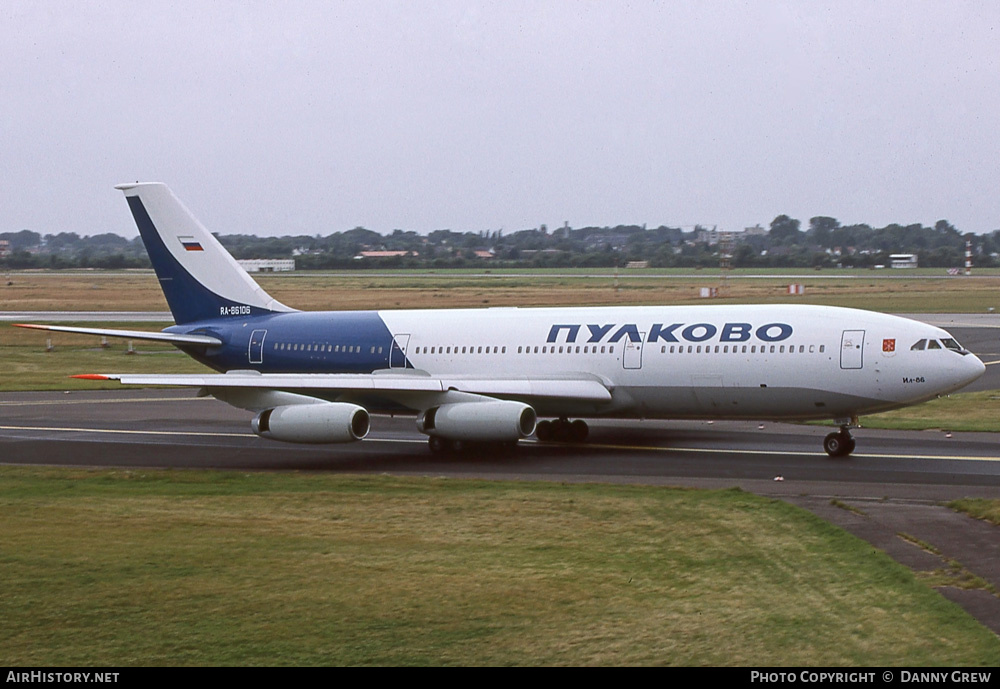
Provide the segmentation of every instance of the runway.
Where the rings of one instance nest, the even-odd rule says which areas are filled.
[[[289,444],[261,439],[249,432],[251,414],[184,390],[125,390],[105,392],[6,393],[0,396],[0,446],[4,463],[54,465],[398,473],[520,479],[579,480],[681,485],[738,486],[766,495],[819,494],[935,500],[948,497],[1000,495],[1000,444],[994,434],[955,434],[950,439],[940,432],[855,431],[859,448],[851,458],[830,460],[819,445],[828,429],[819,426],[746,422],[592,421],[589,442],[576,445],[544,444],[523,440],[514,456],[469,455],[442,458],[428,453],[425,437],[417,432],[412,417],[374,416],[370,437],[358,443],[318,446]]]

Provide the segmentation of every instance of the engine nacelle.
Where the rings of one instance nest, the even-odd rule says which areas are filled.
[[[343,443],[361,440],[368,434],[370,426],[370,417],[366,409],[356,405],[347,403],[325,403],[280,406],[260,412],[251,422],[252,431],[262,437],[288,442],[303,443]]]
[[[492,401],[490,402],[468,402],[447,404],[425,410],[417,419],[417,427],[423,433],[448,439],[476,442],[493,442],[514,441],[529,436],[534,432],[537,419],[534,409],[529,405],[512,401]]]

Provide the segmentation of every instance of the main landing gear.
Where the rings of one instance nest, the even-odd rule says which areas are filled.
[[[834,457],[842,457],[851,454],[855,449],[855,440],[850,433],[850,427],[859,425],[855,416],[849,421],[841,423],[839,432],[830,433],[825,438],[823,442],[823,447],[829,456]]]
[[[589,428],[586,422],[578,419],[570,422],[567,418],[563,417],[553,421],[542,421],[537,424],[535,433],[538,440],[544,442],[550,441],[559,442],[583,442],[589,436]]]

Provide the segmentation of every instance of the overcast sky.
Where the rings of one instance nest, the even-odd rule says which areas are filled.
[[[116,182],[165,181],[210,230],[228,234],[327,234],[360,226],[385,233],[394,229],[517,230],[540,226],[638,224],[742,229],[784,213],[803,221],[820,214],[876,226],[949,220],[964,233],[1000,230],[1000,4],[994,1],[756,2],[494,2],[211,2],[197,1],[57,2],[2,0],[0,15],[0,231],[137,234]]]

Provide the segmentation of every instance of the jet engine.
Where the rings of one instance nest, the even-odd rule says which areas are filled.
[[[368,434],[370,426],[370,417],[368,411],[357,405],[345,403],[318,403],[316,404],[290,405],[280,406],[260,412],[251,422],[251,430],[261,437],[288,442],[303,443],[343,443],[361,440]]]
[[[531,406],[519,402],[498,400],[486,402],[467,402],[447,404],[431,408],[423,412],[417,419],[417,427],[423,433],[452,440],[479,442],[497,442],[514,441],[531,435],[534,431],[537,419],[535,411]]]

